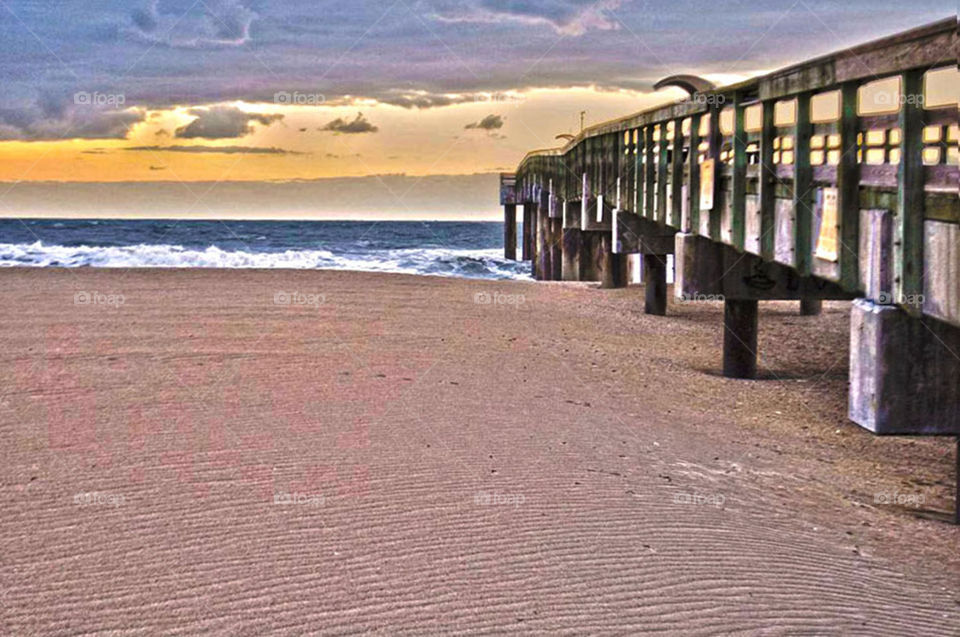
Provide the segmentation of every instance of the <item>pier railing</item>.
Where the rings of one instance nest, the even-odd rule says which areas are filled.
[[[530,152],[515,171],[515,195],[502,201],[553,206],[557,217],[576,203],[581,209],[580,229],[584,230],[618,210],[681,232],[694,234],[833,283],[849,293],[960,326],[960,274],[957,253],[960,236],[958,195],[957,64],[957,21],[951,18],[728,86],[694,94],[683,100],[588,128],[561,148]]]

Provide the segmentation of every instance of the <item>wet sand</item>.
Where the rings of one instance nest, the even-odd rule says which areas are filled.
[[[960,531],[945,522],[953,515],[953,441],[946,439],[877,438],[846,420],[848,303],[828,303],[822,317],[799,317],[796,303],[761,304],[761,381],[733,381],[719,376],[722,305],[671,303],[668,318],[644,316],[641,288],[607,291],[589,285],[478,281],[346,272],[2,269],[0,319],[0,556],[0,633],[12,635],[111,634],[499,633],[638,633],[800,635],[956,635],[960,624]]]

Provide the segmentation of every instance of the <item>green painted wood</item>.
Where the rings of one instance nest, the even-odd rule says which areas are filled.
[[[676,119],[675,124],[675,130],[671,174],[671,207],[669,217],[667,221],[668,225],[675,227],[680,227],[682,214],[683,196],[684,164],[683,160],[684,138],[682,130],[682,119]]]
[[[691,116],[690,153],[688,157],[689,173],[688,190],[690,199],[688,227],[683,228],[684,232],[695,232],[699,228],[700,206],[700,191],[699,154],[700,136],[699,132],[702,118],[700,114]]]
[[[653,125],[646,127],[644,131],[645,146],[644,151],[645,158],[644,173],[644,206],[642,216],[652,219],[654,218],[655,188],[655,171],[654,158]]]
[[[715,159],[716,173],[714,180],[713,207],[709,212],[709,236],[716,241],[721,241],[721,210],[723,202],[720,156],[722,144],[722,135],[720,127],[720,106],[715,104],[711,108],[708,157]]]
[[[659,148],[657,170],[656,221],[662,223],[666,223],[667,201],[667,187],[669,147],[669,143],[667,139],[667,122],[662,122],[660,126]]]
[[[918,302],[923,293],[923,232],[924,210],[924,172],[922,160],[923,141],[922,136],[924,126],[922,100],[917,98],[923,95],[923,70],[911,70],[901,76],[901,94],[904,98],[899,115],[899,125],[901,132],[901,159],[898,181],[898,207],[894,223],[894,266],[895,300],[913,315],[921,314],[922,303]]]
[[[860,167],[857,156],[857,136],[859,128],[859,119],[857,110],[858,96],[858,84],[853,82],[844,84],[841,88],[841,118],[839,125],[841,140],[841,157],[837,167],[838,217],[841,226],[840,233],[840,284],[846,290],[854,291],[860,289],[859,247],[860,219]]]
[[[760,240],[761,254],[764,259],[772,261],[775,255],[775,231],[776,191],[779,180],[776,174],[776,167],[773,162],[773,145],[776,134],[776,129],[774,125],[775,101],[763,101],[762,108],[762,126],[760,146],[759,169],[759,180],[758,191],[761,219],[761,235]]]
[[[735,120],[733,146],[734,158],[732,181],[731,217],[732,229],[732,238],[734,247],[742,252],[745,247],[746,217],[746,181],[747,159],[746,150],[747,140],[745,126],[745,110],[741,96],[738,92],[734,99],[734,106]]]
[[[811,265],[811,232],[814,198],[812,177],[813,173],[810,161],[810,139],[812,135],[812,127],[810,119],[810,108],[811,94],[807,92],[797,95],[797,118],[795,130],[793,207],[794,213],[795,255],[795,267],[801,275],[809,275]]]

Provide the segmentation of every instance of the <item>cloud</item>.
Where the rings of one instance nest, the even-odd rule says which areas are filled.
[[[130,22],[124,31],[129,36],[137,40],[151,44],[186,49],[232,47],[243,45],[250,40],[250,26],[259,15],[238,0],[204,0],[193,5],[184,13],[178,10],[162,13],[159,7],[159,0],[149,0],[145,5],[134,10],[130,16]]]
[[[292,155],[301,155],[305,153],[273,147],[229,146],[208,146],[192,145],[190,146],[138,146],[126,148],[123,150],[132,151],[199,153],[240,154]]]
[[[547,25],[560,34],[576,36],[582,35],[591,30],[609,31],[619,28],[619,22],[608,13],[620,7],[624,0],[525,0],[520,2],[513,0],[476,0],[469,2],[440,2],[434,17],[441,21],[454,22],[496,24],[510,22],[527,25]]]
[[[474,129],[489,131],[499,130],[504,126],[503,116],[492,114],[485,117],[480,121],[468,124],[464,128],[469,130]]]
[[[243,137],[253,132],[252,122],[256,122],[266,126],[283,119],[283,114],[268,114],[250,113],[231,106],[216,106],[207,108],[195,108],[188,111],[190,115],[197,117],[187,125],[176,129],[175,137],[183,139],[201,138],[206,139],[219,139]]]
[[[89,106],[59,105],[55,108],[41,104],[18,108],[0,108],[0,140],[21,140],[30,141],[76,139],[125,139],[131,128],[136,124],[145,120],[145,110],[135,108],[118,110],[112,109],[101,109]]]
[[[443,93],[437,93],[426,91],[407,91],[392,89],[372,97],[380,103],[392,105],[410,109],[414,108],[425,109],[470,103],[482,103],[512,101],[519,101],[520,97],[512,96],[498,92],[475,92],[459,94]]]
[[[348,122],[340,117],[328,123],[317,130],[329,131],[348,134],[373,133],[377,132],[379,128],[371,123],[360,112],[353,121]]]

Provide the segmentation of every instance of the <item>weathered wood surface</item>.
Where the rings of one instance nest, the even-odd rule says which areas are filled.
[[[622,254],[673,254],[675,246],[674,238],[677,232],[675,228],[654,222],[627,211],[618,211],[616,215],[616,234],[614,246],[615,252]]]

